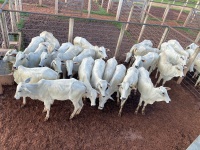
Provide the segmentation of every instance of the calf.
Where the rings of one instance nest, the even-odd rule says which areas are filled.
[[[118,115],[121,116],[122,110],[124,105],[130,94],[132,89],[135,89],[136,92],[137,87],[138,77],[138,73],[139,73],[137,68],[133,67],[130,67],[127,71],[126,76],[124,78],[122,83],[120,84],[119,85],[119,91],[121,95],[120,100],[121,98],[121,103],[119,113]]]
[[[137,114],[139,109],[142,104],[143,101],[144,103],[142,110],[142,113],[144,116],[145,112],[145,108],[147,104],[153,104],[154,102],[165,101],[167,103],[169,103],[171,100],[168,95],[167,90],[170,90],[170,88],[165,87],[161,86],[156,88],[154,87],[152,82],[149,76],[149,72],[144,68],[143,67],[139,68],[138,86],[138,91],[139,91],[141,95],[138,106],[135,111],[135,114]]]
[[[97,91],[94,89],[92,87],[90,83],[90,78],[94,64],[94,59],[91,57],[86,57],[88,58],[84,58],[79,67],[78,74],[79,80],[83,82],[86,86],[87,87],[86,96],[87,97],[89,98],[91,102],[91,106],[95,106],[96,105]]]
[[[100,91],[100,95],[104,97],[105,97],[105,92],[109,85],[107,81],[102,79],[105,67],[105,61],[101,59],[96,59],[92,70],[91,83],[92,87],[96,89],[99,93]]]
[[[3,61],[6,62],[12,62],[10,63],[14,64],[16,60],[16,56],[18,52],[17,51],[16,49],[12,49],[8,51],[7,51],[4,57],[3,56]]]
[[[111,79],[112,78],[115,71],[116,67],[118,63],[116,59],[115,58],[114,56],[113,58],[111,58],[108,60],[107,60],[104,73],[103,76],[103,80],[105,80],[109,83]]]
[[[32,39],[28,46],[24,51],[25,54],[27,54],[31,52],[34,52],[38,47],[40,43],[44,42],[44,39],[42,37],[38,36],[37,36],[33,38]]]
[[[43,102],[44,102],[44,108],[43,112],[47,112],[44,121],[46,121],[49,119],[50,107],[54,102],[54,100],[60,100],[62,101],[66,100],[70,100],[73,104],[74,106],[74,110],[70,117],[71,120],[76,114],[79,114],[83,106],[82,98],[83,96],[86,92],[86,87],[82,82],[75,79],[68,79],[50,80],[46,80],[42,79],[37,83],[32,83],[34,84],[29,83],[30,79],[29,77],[25,82],[20,82],[17,87],[15,95],[15,99],[20,99],[20,97],[29,97],[32,99],[37,99]]]
[[[100,96],[99,101],[99,105],[98,109],[102,110],[104,107],[104,106],[108,99],[114,99],[110,96],[115,92],[117,92],[117,103],[119,103],[119,90],[118,86],[123,80],[125,76],[126,72],[126,67],[122,64],[118,65],[116,67],[115,73],[114,71],[111,81],[110,82],[109,81],[110,85],[106,91],[106,96],[104,97]]]

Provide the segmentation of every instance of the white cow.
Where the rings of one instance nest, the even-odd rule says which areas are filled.
[[[70,47],[65,53],[60,53],[56,56],[58,57],[62,60],[61,61],[71,60],[76,56],[83,51],[83,48],[79,46],[75,45],[74,47],[73,45],[71,46]]]
[[[185,48],[188,49],[193,49],[194,50],[199,47],[197,44],[193,43],[189,45]]]
[[[91,106],[95,106],[96,105],[97,91],[94,89],[92,87],[90,83],[90,79],[92,71],[94,64],[94,59],[91,57],[86,57],[88,58],[84,58],[79,67],[78,74],[79,80],[83,82],[86,85],[87,89],[86,93],[86,97],[90,99],[91,103]]]
[[[167,57],[165,53],[161,53],[160,56],[158,64],[158,69],[156,70],[160,72],[160,75],[157,81],[155,86],[157,86],[160,82],[161,79],[163,79],[163,81],[162,85],[164,85],[166,81],[168,81],[172,79],[174,77],[183,77],[184,75],[183,70],[183,66],[181,65],[173,65],[167,61]],[[157,78],[157,73],[156,76]]]
[[[8,51],[7,51],[4,57],[3,56],[3,61],[6,62],[12,62],[10,63],[14,64],[16,60],[16,56],[18,52],[17,51],[16,49],[12,49]]]
[[[132,89],[134,89],[136,93],[137,88],[138,76],[138,74],[139,72],[137,68],[133,67],[130,67],[127,71],[126,76],[124,78],[122,83],[120,84],[119,85],[119,91],[121,96],[120,99],[121,99],[121,103],[119,113],[118,115],[121,116],[122,110],[126,101],[128,98],[130,94]]]
[[[187,62],[187,57],[185,57],[185,56],[178,53],[174,50],[174,49],[169,43],[165,42],[161,44],[161,51],[165,53],[167,57],[167,61],[171,63],[173,65],[180,65],[185,66]]]
[[[149,76],[149,72],[144,68],[143,67],[139,68],[138,88],[138,92],[139,91],[141,95],[138,106],[135,111],[135,114],[137,114],[139,109],[142,104],[143,101],[144,103],[142,110],[142,113],[144,116],[145,112],[145,108],[147,104],[153,104],[154,102],[165,101],[167,103],[169,103],[171,100],[168,95],[167,90],[170,90],[170,88],[165,87],[161,86],[156,88],[154,87],[152,82]]]
[[[96,52],[96,58],[101,58],[106,59],[107,57],[106,50],[103,46],[99,47],[98,46],[94,46],[90,43],[84,38],[80,37],[75,37],[74,40],[74,45],[78,45],[82,47],[84,49],[94,49]],[[107,51],[109,51],[108,48]]]
[[[151,47],[152,49],[153,43],[149,40],[145,40],[141,42],[133,45],[128,53],[126,53],[126,58],[124,62],[128,63],[129,62],[130,62],[132,55],[133,57],[135,52],[134,51],[139,47],[142,45],[145,47]],[[142,56],[141,54],[140,56]],[[156,50],[157,52],[157,49]]]
[[[40,56],[42,52],[47,51],[47,47],[42,43],[40,43],[38,48],[37,48],[35,52],[31,52],[28,54],[23,53],[25,52],[18,52],[18,54],[16,56],[16,61],[14,65],[13,66],[14,69],[17,69],[19,65],[23,65],[23,66],[31,68],[34,67],[38,67],[40,62]]]
[[[117,103],[119,103],[119,89],[118,85],[122,82],[125,76],[126,72],[126,67],[122,64],[118,65],[116,67],[115,73],[114,71],[113,76],[110,82],[110,85],[106,91],[106,96],[104,97],[100,96],[99,101],[99,105],[98,109],[102,110],[104,107],[104,106],[108,99],[112,99],[112,100],[114,99],[110,96],[115,92],[117,92]]]
[[[62,43],[61,47],[58,49],[59,54],[60,53],[64,53],[72,46],[74,45],[70,42],[65,42],[67,43]]]
[[[19,66],[17,71],[16,69],[13,74],[14,80],[18,85],[20,82],[24,82],[27,78],[31,78],[30,83],[35,83],[42,79],[54,80],[58,79],[58,73],[47,67],[44,67],[40,68],[42,67],[31,68],[27,68],[23,66]],[[26,103],[26,99],[27,98],[23,97],[23,101],[22,108]]]
[[[105,92],[109,85],[107,81],[102,79],[105,68],[105,61],[101,59],[96,59],[93,67],[92,72],[91,81],[90,81],[93,88],[95,88],[99,93],[100,91],[100,95],[104,97],[105,97],[106,93],[105,95]]]
[[[37,99],[43,102],[44,102],[44,108],[43,112],[47,112],[44,121],[47,121],[49,118],[50,108],[51,106],[54,102],[54,100],[59,100],[63,101],[65,100],[69,100],[73,103],[74,107],[74,110],[70,117],[71,120],[75,115],[79,114],[83,106],[82,98],[86,91],[86,87],[83,82],[79,81],[75,79],[68,79],[50,80],[46,80],[42,79],[37,83],[32,83],[34,84],[29,83],[30,79],[29,77],[25,82],[20,82],[17,87],[15,95],[15,99],[20,99],[20,97],[29,97],[32,99]]]
[[[109,83],[111,79],[112,78],[115,71],[116,67],[118,63],[116,59],[115,58],[114,56],[113,58],[111,58],[108,60],[107,60],[104,73],[103,76],[103,80],[105,80]]]
[[[186,56],[184,57],[189,58],[189,55],[183,48],[177,40],[170,40],[166,43],[168,43],[173,47],[176,52],[180,54]]]
[[[44,42],[44,38],[40,37],[41,36],[37,36],[33,38],[32,39],[28,46],[24,51],[25,54],[27,54],[31,52],[34,52],[38,47],[40,43]]]
[[[40,33],[40,37],[42,37],[45,41],[50,43],[51,46],[52,44],[54,49],[59,49],[60,45],[58,40],[54,37],[52,33],[46,31],[42,31],[44,32]],[[53,49],[52,50],[53,52]]]
[[[143,67],[147,70],[148,70],[151,75],[151,73],[154,69],[155,71],[155,69],[157,66],[158,61],[159,57],[160,56],[156,53],[154,52],[150,52],[145,55],[143,56],[133,56],[135,57],[135,61],[132,66],[135,66],[136,68]]]

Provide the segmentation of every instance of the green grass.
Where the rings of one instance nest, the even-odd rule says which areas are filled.
[[[186,28],[181,28],[177,30],[181,30],[185,32],[190,35],[194,36],[198,35],[196,34],[197,32],[197,30],[194,30]]]
[[[114,14],[106,13],[108,12],[97,3],[95,2],[98,6],[98,11],[92,11],[89,13],[94,14],[105,16],[116,16]],[[83,10],[84,13],[88,13],[88,11],[87,10]]]
[[[195,6],[198,1],[199,0],[189,0],[188,4],[186,5],[189,7],[195,7]],[[174,3],[174,5],[178,5],[183,6],[183,5],[185,2],[185,0],[181,0],[183,1],[180,0],[179,1]],[[166,3],[173,4],[173,0],[163,0],[163,4],[164,3]],[[154,2],[161,2],[162,0],[154,0]]]
[[[4,0],[0,0],[0,3],[4,3]]]

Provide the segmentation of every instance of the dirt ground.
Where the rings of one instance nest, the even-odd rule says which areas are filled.
[[[186,89],[179,85],[175,81],[171,81],[165,84],[173,89],[168,92],[172,102],[168,104],[164,102],[155,103],[152,105],[148,105],[146,109],[146,114],[144,117],[139,111],[139,115],[135,115],[134,112],[138,104],[139,94],[135,96],[132,94],[125,105],[122,117],[118,117],[119,108],[116,104],[116,102],[108,101],[103,111],[98,110],[96,106],[91,108],[89,100],[84,101],[84,107],[80,114],[72,120],[68,119],[74,107],[70,101],[55,101],[51,108],[50,119],[48,122],[42,122],[46,114],[42,114],[43,106],[42,102],[35,100],[28,99],[26,107],[20,108],[22,100],[15,100],[14,97],[16,86],[4,86],[5,92],[0,97],[0,147],[2,150],[19,149],[41,149],[39,150],[47,149],[51,150],[56,149],[119,149],[128,150],[126,149],[137,150],[145,149],[152,150],[185,150],[200,133],[200,118],[200,102],[194,98],[192,94]]]
[[[5,150],[17,149],[22,150],[28,149],[31,150],[39,149],[41,150],[46,149],[50,150],[59,149],[95,149],[148,150],[185,150],[200,133],[200,103],[192,94],[189,90],[182,85],[177,85],[175,79],[166,83],[166,86],[173,88],[168,92],[171,99],[170,103],[161,102],[146,106],[146,115],[143,116],[140,110],[138,115],[134,114],[139,98],[139,92],[136,96],[132,93],[124,107],[122,117],[118,117],[119,108],[114,101],[108,101],[103,111],[97,109],[98,103],[97,99],[97,106],[91,108],[89,100],[85,100],[83,109],[80,114],[72,120],[68,119],[73,110],[73,104],[69,101],[55,101],[51,108],[50,119],[48,122],[42,122],[46,114],[42,114],[43,106],[42,102],[28,98],[26,107],[20,108],[22,100],[14,100],[16,85],[10,86],[4,86],[4,94],[0,96],[0,149]],[[80,36],[84,37],[93,44],[99,45],[103,42],[111,51],[107,53],[109,57],[113,56],[120,30],[111,24],[95,22],[84,22],[80,20],[75,21],[74,36]],[[26,47],[32,37],[37,36],[41,31],[46,30],[53,33],[60,42],[66,42],[68,33],[68,21],[61,18],[51,17],[40,15],[31,15],[25,19],[25,23],[22,32]],[[124,53],[128,51],[138,36],[141,26],[134,25],[134,29],[129,32],[134,34],[124,36],[120,51],[119,50],[118,62],[123,62],[125,57]],[[150,37],[156,45],[164,30],[157,28],[158,37]],[[55,13],[51,10],[46,10],[46,8],[40,7],[42,12]],[[35,10],[30,5],[24,8],[31,11]],[[169,38],[178,36],[175,33],[171,32]],[[150,33],[144,33],[144,38],[149,36]],[[151,78],[155,83],[154,73]],[[183,42],[185,39],[178,39]],[[67,31],[64,34],[63,30]]]

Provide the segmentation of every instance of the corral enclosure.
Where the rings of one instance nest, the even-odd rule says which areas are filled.
[[[108,101],[103,111],[98,110],[97,106],[91,107],[88,100],[84,102],[84,107],[80,114],[71,121],[68,120],[69,116],[73,109],[73,105],[68,101],[61,102],[57,100],[51,108],[50,119],[48,122],[43,122],[44,113],[42,115],[43,103],[29,99],[25,108],[20,108],[21,101],[14,100],[14,95],[17,86],[5,86],[5,91],[4,95],[0,95],[0,133],[0,148],[5,149],[98,149],[125,149],[172,150],[178,149],[182,150],[186,149],[198,135],[200,131],[200,121],[198,118],[200,114],[200,105],[198,92],[198,88],[195,95],[189,91],[194,91],[194,84],[190,84],[185,79],[180,85],[176,83],[176,79],[166,83],[166,86],[173,88],[168,93],[172,101],[168,104],[162,102],[147,106],[146,115],[142,116],[140,111],[138,115],[133,115],[137,106],[140,94],[138,92],[136,96],[132,93],[124,107],[123,113],[121,118],[117,116],[119,108],[116,104],[116,102]],[[128,29],[124,31],[123,38],[117,56],[118,63],[123,63],[125,57],[125,53],[129,51],[133,44],[137,43],[138,37],[141,35],[141,40],[148,39],[154,43],[154,47],[158,47],[166,28],[169,28],[169,32],[162,42],[172,39],[177,39],[184,48],[195,40],[200,30],[196,29],[180,28],[170,28],[167,26],[154,25],[150,24],[145,24],[144,32],[142,35],[141,30],[144,24],[136,23],[129,23]],[[108,53],[109,58],[114,56],[120,33],[127,24],[126,22],[107,21],[103,20],[92,19],[74,18],[73,37],[80,36],[85,38],[94,45],[103,46],[110,49]],[[18,24],[18,30],[22,32],[23,41],[22,50],[28,45],[33,37],[38,36],[41,32],[45,30],[53,33],[60,43],[68,42],[69,26],[69,22],[70,18],[65,16],[41,14],[37,13],[20,12],[20,21]],[[12,31],[10,20],[10,11],[3,11],[8,27],[8,32]],[[187,39],[184,35],[185,31],[191,40]],[[151,77],[155,84],[154,72]]]

